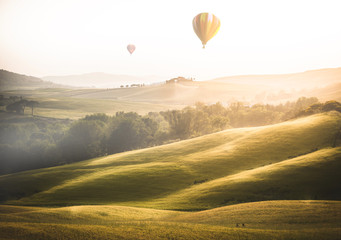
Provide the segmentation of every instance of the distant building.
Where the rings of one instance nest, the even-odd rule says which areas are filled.
[[[192,78],[186,78],[179,76],[180,77],[169,79],[171,80],[166,80],[166,84],[177,83],[184,83],[193,82],[194,79]]]
[[[130,87],[141,87],[143,85],[141,84],[131,84]]]

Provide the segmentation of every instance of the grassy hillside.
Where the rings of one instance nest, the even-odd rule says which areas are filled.
[[[339,224],[341,217],[341,203],[330,201],[271,201],[235,205],[201,212],[180,212],[116,206],[79,206],[55,208],[0,206],[0,239],[229,239],[233,240],[248,239],[252,240],[281,239],[338,239],[341,231]],[[235,227],[238,222],[239,227]],[[240,226],[244,222],[244,227]]]
[[[54,76],[50,76],[42,77],[43,80],[50,81],[55,83],[74,86],[79,87],[90,87],[94,86],[98,88],[106,88],[119,87],[122,85],[127,86],[125,85],[138,84],[148,84],[154,82],[158,82],[163,80],[162,77],[154,76],[134,76],[113,74],[109,74],[98,72],[93,73],[89,73],[78,75]]]
[[[135,112],[141,115],[145,115],[149,112],[156,112],[165,111],[171,109],[179,109],[184,106],[169,105],[165,104],[139,103],[126,101],[112,100],[93,99],[79,98],[37,98],[36,101],[40,102],[39,106],[36,108],[35,113],[36,115],[49,117],[60,118],[66,118],[75,119],[83,117],[86,115],[97,113],[104,113],[110,115],[114,114],[121,111],[126,112]],[[29,115],[31,109],[27,109]]]
[[[77,98],[100,99],[114,99],[124,101],[145,102],[163,104],[172,104],[191,105],[199,101],[210,103],[215,103],[219,101],[224,102],[229,102],[237,100],[252,100],[255,94],[255,91],[264,91],[264,86],[234,84],[228,83],[204,82],[190,82],[188,83],[184,83],[162,84],[131,88],[101,89],[103,90],[93,89],[88,89],[72,91],[72,97]]]
[[[340,171],[341,147],[332,148],[341,125],[341,115],[335,111],[268,126],[252,128],[233,129],[167,145],[122,153],[62,166],[0,176],[0,199],[8,204],[31,205],[67,205],[90,204],[110,204],[140,206],[164,209],[206,209],[241,202],[280,199],[340,199]]]
[[[56,87],[60,87],[63,85],[56,84],[49,81],[45,81],[39,78],[31,76],[27,76],[22,74],[19,74],[0,69],[0,91],[8,90],[13,89],[17,90],[20,89],[34,89],[39,88]]]
[[[231,204],[241,202],[247,202],[274,199],[341,199],[341,191],[339,171],[341,168],[341,148],[335,149],[327,149],[321,150],[295,158],[266,166],[244,171],[239,173],[220,178],[185,189],[160,200],[154,201],[153,204],[177,206],[177,208],[190,209],[194,206],[198,208],[210,208],[219,205]]]
[[[76,96],[91,92],[97,92],[99,95],[108,90],[83,89],[79,90],[61,89],[54,88],[52,89],[24,90],[8,91],[1,93],[6,96],[22,96],[26,99],[38,101],[39,105],[34,109],[34,114],[38,116],[49,117],[63,119],[67,118],[76,119],[95,113],[104,113],[111,115],[121,111],[128,112],[136,112],[142,115],[146,114],[149,112],[154,112],[165,111],[171,109],[179,109],[185,107],[182,105],[158,104],[141,102],[134,102],[123,100],[118,100],[114,98],[110,99],[102,99],[80,98]],[[25,108],[25,114],[31,114],[30,108]]]

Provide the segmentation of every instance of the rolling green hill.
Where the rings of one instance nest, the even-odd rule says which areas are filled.
[[[184,212],[104,205],[100,206],[79,206],[55,208],[0,206],[0,239],[229,239],[233,240],[248,239],[253,240],[260,239],[264,240],[268,239],[289,240],[287,239],[331,240],[338,239],[341,231],[340,227],[341,215],[336,213],[341,212],[341,203],[336,201],[268,201],[262,202],[241,204],[198,212]]]
[[[340,187],[341,147],[334,147],[341,125],[341,114],[334,112],[328,112],[264,127],[232,129],[192,139],[161,146],[127,152],[57,167],[36,170],[0,176],[0,198],[3,203],[23,205],[68,205],[91,204],[109,204],[167,209],[207,209],[242,202],[284,199],[311,199],[340,200]]]

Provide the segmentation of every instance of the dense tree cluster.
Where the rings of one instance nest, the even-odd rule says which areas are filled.
[[[61,141],[71,122],[70,120],[49,119],[36,117],[23,117],[19,118],[10,118],[9,120],[3,119],[0,123],[0,153],[1,157],[0,164],[0,173],[7,173],[29,169],[33,169],[38,168],[56,165],[61,161],[61,157],[56,145]]]
[[[73,123],[60,142],[58,146],[63,154],[62,159],[67,162],[72,162],[124,151],[151,146],[152,145],[161,143],[158,136],[161,136],[161,131],[158,123],[148,116],[144,117],[132,112],[128,113],[119,112],[114,116],[111,117],[104,114],[96,114],[88,116]]]
[[[233,127],[257,126],[276,123],[293,118],[321,112],[335,110],[341,112],[341,104],[335,101],[330,101],[323,104],[318,102],[317,98],[301,98],[294,102],[290,102],[276,106],[258,104],[251,106],[241,103],[233,103],[228,106],[224,106],[220,103],[209,105],[198,103],[192,107],[187,107],[181,110],[164,111],[159,113],[155,112],[142,116],[132,112],[128,113],[120,112],[111,117],[104,114],[96,114],[90,115],[76,121],[23,116],[9,120],[0,120],[0,174],[30,169],[52,166],[79,161],[110,154],[162,144],[168,142],[199,136]]]
[[[187,107],[181,110],[174,110],[160,113],[169,124],[170,128],[170,135],[174,138],[185,139],[190,137],[197,136],[219,131],[230,127],[229,123],[228,110],[219,103],[214,104],[209,106],[202,103],[196,103],[195,107]]]
[[[332,110],[336,111],[341,112],[341,103],[331,100],[333,101],[328,101],[323,104],[318,102],[313,104],[301,111],[296,114],[297,117],[310,115],[323,112],[334,111]]]
[[[14,121],[8,122],[0,122],[0,151],[1,155],[0,168],[0,174],[23,170],[57,165],[74,162],[105,155],[160,144],[166,139],[166,132],[165,121],[159,113],[152,113],[147,116],[141,116],[136,113],[126,113],[120,112],[113,116],[108,116],[104,114],[94,114],[73,122],[69,120],[58,120],[54,119],[49,121],[38,117],[28,118],[21,118],[19,122]]]
[[[272,124],[281,122],[297,117],[297,114],[311,105],[319,102],[316,97],[307,98],[305,97],[300,97],[297,101],[293,102],[287,102],[284,104],[275,105],[265,104],[261,104],[249,105],[238,102],[233,103],[228,106],[228,116],[232,127],[243,127],[258,126]]]

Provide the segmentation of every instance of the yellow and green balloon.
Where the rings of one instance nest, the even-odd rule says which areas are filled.
[[[193,28],[196,34],[202,42],[203,46],[204,49],[206,44],[212,37],[214,37],[218,31],[220,27],[220,20],[214,15],[210,13],[201,13],[197,15],[193,18],[192,24],[193,22]]]

